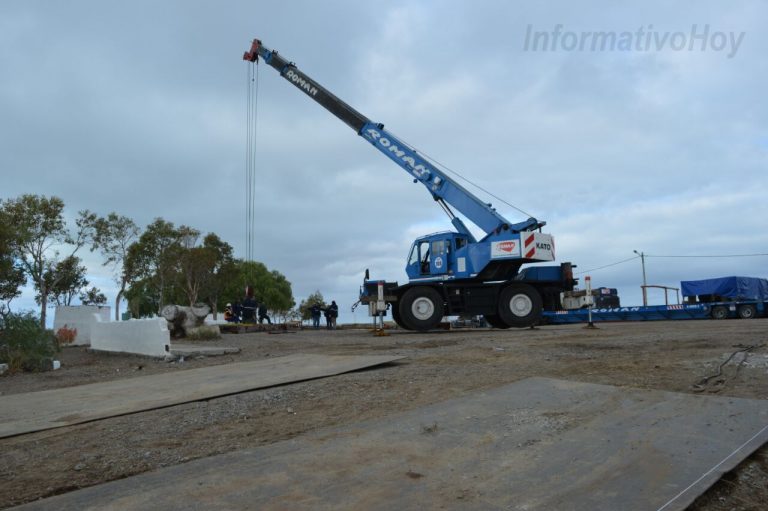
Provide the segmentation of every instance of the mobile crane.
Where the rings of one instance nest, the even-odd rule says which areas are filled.
[[[411,147],[386,130],[383,124],[373,122],[298,69],[295,64],[255,39],[242,60],[258,63],[259,57],[292,84],[351,128],[364,139],[408,173],[416,183],[422,184],[450,218],[455,231],[434,233],[417,239],[412,244],[405,269],[410,281],[406,284],[370,280],[367,269],[361,293],[361,303],[369,304],[371,315],[383,314],[389,308],[396,323],[406,329],[423,331],[436,327],[445,315],[483,315],[491,326],[501,328],[533,326],[540,321],[543,309],[559,309],[561,292],[573,289],[576,283],[570,262],[557,266],[530,266],[520,270],[523,264],[555,260],[554,238],[540,230],[546,223],[533,218],[517,223],[510,222],[492,207],[471,193]],[[478,241],[459,216],[454,215],[453,208],[477,226],[484,234]]]

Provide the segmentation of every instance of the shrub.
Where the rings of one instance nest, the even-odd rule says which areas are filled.
[[[50,362],[54,354],[58,349],[56,338],[51,331],[41,328],[39,319],[30,312],[17,314],[9,314],[3,318],[0,328],[0,363],[8,363],[10,372],[22,370],[33,371],[44,369]]]
[[[219,339],[221,336],[219,328],[217,325],[204,325],[188,329],[187,334],[187,339],[191,340],[200,341]]]
[[[58,344],[60,346],[73,343],[76,338],[77,334],[77,328],[68,328],[65,324],[63,327],[59,328],[56,332],[55,336]]]

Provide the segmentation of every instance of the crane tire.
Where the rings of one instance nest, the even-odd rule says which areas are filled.
[[[494,314],[488,314],[483,316],[486,321],[492,328],[505,329],[511,328],[510,326],[503,322],[499,316]]]
[[[401,328],[408,330],[411,329],[403,322],[399,312],[399,302],[391,303],[391,311],[392,317],[396,324]]]
[[[521,328],[532,326],[540,322],[542,313],[542,298],[539,292],[533,287],[527,284],[521,283],[513,283],[502,290],[499,296],[498,307],[498,315],[503,322],[512,327]]]
[[[425,286],[417,286],[406,291],[399,302],[399,315],[403,323],[405,328],[412,330],[423,331],[429,330],[436,327],[444,316],[444,302],[443,298],[438,291],[431,287]]]

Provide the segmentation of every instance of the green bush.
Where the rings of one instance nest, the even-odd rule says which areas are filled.
[[[33,371],[45,369],[50,363],[54,354],[60,350],[54,334],[50,331],[43,329],[40,325],[40,320],[30,312],[17,314],[7,314],[0,323],[0,363],[8,363],[10,372],[22,370]]]
[[[187,333],[187,339],[190,340],[201,341],[219,339],[221,336],[218,326],[214,325],[204,325],[190,329]]]

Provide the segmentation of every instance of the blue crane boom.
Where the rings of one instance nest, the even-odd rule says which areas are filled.
[[[259,39],[253,41],[250,51],[244,54],[243,59],[254,63],[260,56],[265,63],[277,70],[283,77],[346,124],[367,141],[411,175],[415,181],[424,185],[436,201],[452,206],[485,233],[487,237],[504,230],[515,233],[534,230],[546,224],[533,218],[519,223],[512,223],[497,212],[492,206],[474,195],[423,157],[414,149],[384,129],[384,124],[373,122],[298,69],[294,63],[287,60],[275,51],[264,46]],[[474,242],[474,237],[461,219],[452,214],[450,208],[446,208],[452,223],[459,233],[467,236]]]

